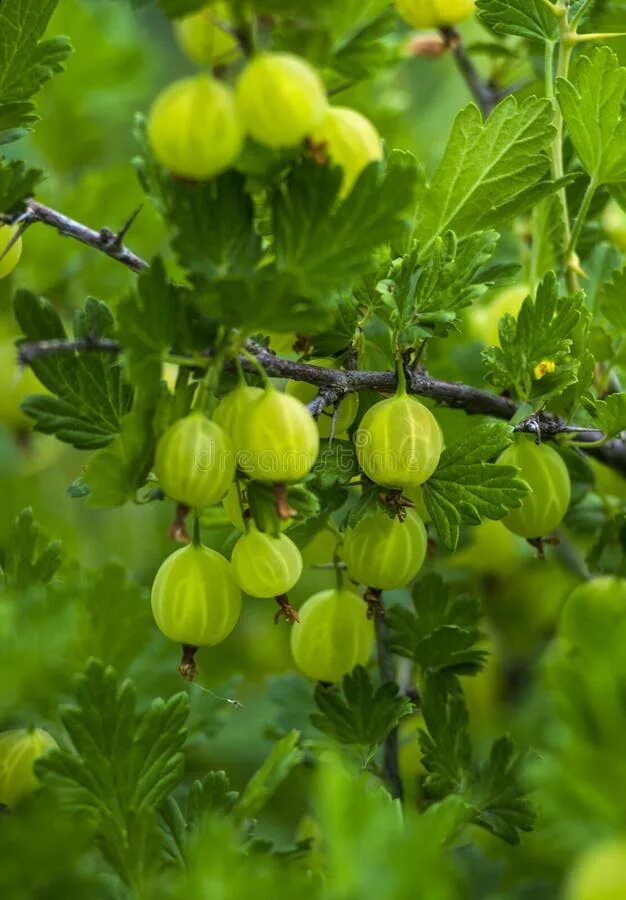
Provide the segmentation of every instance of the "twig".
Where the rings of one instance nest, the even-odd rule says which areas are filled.
[[[383,772],[391,794],[392,798],[403,799],[403,786],[399,768],[398,749],[398,729],[396,725],[385,739],[383,747]],[[388,631],[384,616],[376,615],[374,619],[375,625],[378,661],[381,680],[385,683],[394,681],[393,659],[387,645],[387,639]]]
[[[102,252],[136,272],[140,272],[148,268],[148,263],[123,245],[123,238],[140,210],[136,210],[120,231],[116,233],[107,228],[103,228],[98,231],[92,229],[30,198],[27,202],[25,210],[15,216],[2,216],[1,220],[10,224],[19,224],[23,230],[38,222],[54,227],[61,235],[71,238]]]
[[[441,30],[444,40],[452,52],[457,66],[482,113],[484,118],[488,117],[496,105],[500,97],[499,92],[494,86],[484,80],[476,68],[465,48],[460,34],[456,28],[450,27]]]

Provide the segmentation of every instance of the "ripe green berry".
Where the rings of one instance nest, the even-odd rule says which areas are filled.
[[[208,179],[228,169],[236,160],[242,148],[243,136],[236,111],[234,98],[230,88],[207,75],[200,75],[178,81],[166,88],[155,101],[148,118],[148,137],[153,153],[159,162],[178,176],[194,180]]]
[[[620,836],[594,844],[579,857],[569,877],[564,895],[564,900],[616,900],[626,896],[626,837]]]
[[[308,599],[299,610],[299,621],[291,628],[291,650],[296,665],[306,676],[320,681],[337,682],[357,665],[365,665],[371,654],[374,642],[373,624],[367,617],[364,601],[355,593],[346,589],[331,589],[319,592]]]
[[[352,424],[358,412],[359,403],[357,393],[349,393],[340,402],[335,419],[335,437],[346,431]],[[287,394],[295,397],[306,405],[318,395],[319,390],[316,386],[305,382],[289,381],[286,387]],[[330,434],[334,411],[333,405],[325,406],[322,413],[317,419],[317,426],[321,438],[328,438]],[[310,364],[326,368],[335,368],[335,361],[330,358],[310,359]]]
[[[347,107],[329,107],[322,121],[312,134],[312,140],[315,145],[323,145],[333,164],[341,166],[344,172],[342,187],[342,196],[349,194],[362,171],[370,163],[382,159],[382,144],[380,136],[374,126],[365,116]]]
[[[265,598],[277,597],[287,593],[295,586],[301,575],[303,564],[299,549],[289,537],[283,534],[275,537],[259,531],[251,524],[249,531],[238,540],[233,550],[231,561],[234,576],[242,590],[252,597]]]
[[[175,28],[178,41],[182,49],[191,60],[201,65],[217,65],[222,64],[237,54],[239,46],[235,37],[223,28],[218,23],[230,24],[230,13],[227,3],[221,2],[212,2],[198,11],[182,18],[175,23]]]
[[[458,24],[466,19],[474,12],[475,0],[395,0],[396,6],[401,16],[412,26],[416,28],[439,28]]]
[[[568,509],[571,493],[571,485],[567,467],[557,452],[545,443],[537,445],[532,437],[522,436],[501,454],[498,460],[498,464],[513,466],[519,469],[519,478],[529,485],[531,492],[524,498],[520,507],[511,511],[502,521],[505,526],[514,533],[527,538],[539,538],[547,536],[560,524]]]
[[[363,418],[355,436],[355,442],[358,459],[363,472],[373,481],[385,487],[394,488],[416,487],[424,483],[436,470],[443,447],[442,434],[435,417],[422,403],[405,394],[399,394],[395,397],[379,402],[369,409]]]
[[[243,414],[245,409],[252,401],[260,398],[264,392],[262,388],[255,387],[241,384],[221,399],[213,414],[213,420],[228,433],[232,440],[233,434],[234,422],[239,421]]]
[[[230,438],[222,428],[197,411],[175,422],[162,436],[157,446],[154,467],[154,471],[164,492],[171,498],[192,508],[210,506],[220,501],[227,493],[234,477],[235,468],[233,447]]]
[[[161,565],[154,580],[151,596],[152,611],[157,625],[161,632],[172,641],[193,646],[212,646],[224,640],[230,633],[239,619],[242,602],[241,593],[233,575],[229,562],[217,552],[202,545],[191,544],[170,555]]]
[[[46,393],[45,389],[35,376],[31,368],[27,367],[21,372],[17,362],[15,345],[12,338],[1,336],[0,341],[0,382],[2,386],[0,393],[0,422],[7,427],[16,431],[22,431],[32,426],[32,420],[21,411],[20,404],[28,395]]]
[[[381,509],[362,519],[353,527],[347,529],[344,536],[343,554],[350,576],[363,585],[383,590],[393,590],[404,586],[413,580],[421,569],[425,559],[427,547],[427,534],[423,522],[414,510],[407,509],[404,521],[389,516]]]
[[[17,230],[17,226],[5,225],[0,225],[0,256],[3,256],[0,260],[0,278],[7,276],[11,273],[16,266],[21,256],[22,248],[22,242],[21,237],[17,240],[4,256],[2,255],[13,238]]]
[[[319,448],[319,436],[315,422],[305,405],[295,398],[268,387],[259,398],[246,405],[233,424],[233,440],[237,453],[237,464],[246,475],[260,482],[278,483],[299,481],[311,470],[316,460]]]
[[[606,233],[609,238],[622,253],[626,253],[626,212],[614,201],[610,201],[604,211],[602,217],[602,224]]]
[[[262,53],[253,58],[243,71],[236,88],[237,108],[244,128],[256,141],[271,148],[288,148],[298,146],[322,121],[327,105],[324,87],[318,74],[305,60],[287,53]]]
[[[600,576],[578,585],[569,596],[562,610],[558,631],[559,637],[569,645],[581,647],[590,646],[605,646],[607,638],[612,634],[619,634],[626,624],[626,579],[612,576]]]
[[[49,733],[42,729],[27,730],[17,729],[0,734],[0,803],[12,808],[24,798],[34,792],[40,785],[34,771],[34,762],[50,750],[57,747],[57,743]]]

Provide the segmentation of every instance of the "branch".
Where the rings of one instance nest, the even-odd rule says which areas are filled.
[[[347,393],[369,390],[381,393],[393,394],[397,387],[396,373],[383,371],[336,370],[280,358],[256,342],[248,339],[245,349],[257,358],[269,376],[305,382],[320,387],[319,395],[308,405],[313,415],[319,415],[324,407],[338,401]],[[517,404],[509,398],[458,382],[449,382],[433,378],[424,371],[407,371],[407,388],[412,393],[429,398],[444,406],[465,411],[468,415],[482,415],[510,421],[518,411]],[[18,347],[18,360],[23,365],[30,365],[38,357],[62,353],[87,352],[122,353],[124,348],[115,340],[92,337],[79,340],[52,340],[20,343]],[[558,416],[547,413],[538,413],[526,418],[515,427],[515,431],[534,434],[539,441],[565,433],[574,434],[578,442],[595,444],[604,439],[602,432],[567,423]],[[616,438],[601,445],[581,449],[626,476],[626,439]],[[239,361],[245,370],[255,374],[258,370],[247,356],[242,355]]]
[[[455,27],[440,29],[445,42],[452,52],[457,66],[485,119],[489,116],[501,97],[500,93],[496,87],[483,79],[466,50],[461,35]]]
[[[18,224],[22,231],[36,223],[42,223],[55,228],[62,235],[76,240],[101,252],[136,272],[140,272],[148,268],[148,263],[123,245],[123,238],[140,210],[135,211],[119,232],[115,233],[104,227],[96,231],[30,198],[27,202],[25,210],[14,216],[1,216],[0,220],[9,224]]]

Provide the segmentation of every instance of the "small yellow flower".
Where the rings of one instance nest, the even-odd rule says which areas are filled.
[[[536,380],[540,380],[546,375],[553,373],[556,369],[556,365],[554,361],[550,360],[543,360],[535,366],[534,371],[534,376]]]

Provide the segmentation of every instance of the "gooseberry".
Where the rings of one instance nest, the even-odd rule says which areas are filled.
[[[152,610],[157,626],[166,637],[179,643],[198,647],[218,644],[230,634],[239,618],[242,602],[241,593],[232,572],[230,563],[217,552],[200,544],[191,544],[174,552],[162,564],[157,573],[152,587],[151,600]]]
[[[0,422],[7,427],[17,431],[27,429],[33,421],[21,411],[20,404],[28,395],[45,393],[45,389],[38,380],[29,366],[21,370],[18,364],[16,346],[10,338],[0,338],[0,382],[2,386],[0,393]]]
[[[253,58],[243,71],[236,88],[237,107],[243,127],[257,142],[272,148],[284,148],[295,147],[319,125],[326,111],[327,103],[323,84],[318,74],[305,60],[289,53],[262,53]]]
[[[475,6],[475,0],[395,0],[396,6],[401,16],[412,26],[416,28],[439,28],[455,25],[465,20],[473,13]]]
[[[245,409],[252,401],[260,398],[264,394],[263,389],[242,383],[222,398],[213,413],[212,419],[228,433],[232,439],[234,422],[238,421],[245,413]]]
[[[296,398],[268,386],[259,398],[246,405],[233,422],[233,441],[236,447],[238,467],[246,474],[257,481],[275,483],[299,481],[313,468],[319,449],[319,436],[315,422],[305,405]]]
[[[529,294],[529,289],[525,284],[506,288],[496,294],[494,298],[485,304],[473,306],[470,311],[470,330],[473,336],[487,346],[499,346],[499,324],[504,315],[508,314],[517,317],[523,302]]]
[[[12,807],[39,787],[39,782],[34,771],[34,762],[50,750],[57,747],[57,743],[49,733],[42,729],[17,729],[0,734],[0,803],[8,807]]]
[[[314,144],[323,145],[333,163],[342,167],[344,174],[341,193],[345,197],[351,190],[358,177],[367,165],[382,158],[382,144],[380,136],[374,126],[366,117],[354,110],[346,107],[328,107],[324,117],[311,136]]]
[[[150,112],[147,125],[149,142],[155,156],[160,163],[180,177],[196,180],[208,179],[228,169],[236,160],[242,148],[243,136],[236,111],[234,98],[231,88],[204,74],[180,80],[169,86],[159,95]]]
[[[583,647],[596,639],[603,645],[610,634],[618,634],[620,629],[626,624],[626,579],[612,576],[601,576],[582,583],[573,590],[563,607],[558,629],[559,638],[573,646]]]
[[[383,590],[393,590],[401,587],[413,580],[423,565],[427,548],[427,534],[423,522],[414,510],[407,509],[404,521],[388,515],[382,510],[377,510],[372,514],[363,518],[345,532],[342,554],[351,577],[363,585]]]
[[[531,490],[524,498],[520,507],[512,510],[502,521],[505,526],[514,533],[527,538],[540,538],[549,534],[559,525],[568,509],[571,493],[571,485],[568,470],[563,460],[553,448],[544,443],[537,445],[533,437],[521,436],[501,454],[498,460],[498,464],[513,466],[519,468],[519,478],[527,483]]]
[[[346,431],[352,424],[358,412],[359,402],[357,393],[349,393],[343,397],[336,412],[334,432],[336,436]],[[286,393],[297,398],[306,405],[319,394],[319,388],[306,382],[294,381],[288,381],[286,388]],[[317,419],[317,426],[321,438],[329,438],[333,420],[334,410],[333,405],[327,405]],[[310,359],[309,364],[325,368],[335,368],[335,361],[330,358]]]
[[[477,573],[503,574],[510,571],[518,566],[524,552],[532,552],[528,546],[520,537],[515,535],[500,522],[486,519],[481,524],[468,529],[468,543],[450,557],[448,564],[453,567],[462,567]]]
[[[564,896],[566,900],[614,900],[626,896],[626,837],[615,837],[593,845],[579,857],[570,874]]]
[[[374,641],[373,623],[367,618],[365,602],[351,590],[334,588],[317,593],[304,602],[299,611],[299,621],[291,628],[291,650],[296,665],[307,676],[320,681],[337,682],[357,665],[365,665],[371,654]]]
[[[230,57],[234,56],[238,50],[238,42],[235,36],[220,26],[220,22],[231,25],[229,9],[227,3],[217,1],[209,4],[196,12],[188,15],[179,20],[175,24],[175,29],[178,41],[182,49],[191,60],[201,65],[217,65],[223,63]]]
[[[264,598],[277,597],[287,593],[294,587],[301,575],[303,563],[299,549],[289,537],[283,534],[275,537],[260,531],[252,523],[247,533],[238,540],[233,550],[231,561],[234,576],[242,590],[252,597]]]
[[[233,480],[235,471],[234,454],[230,438],[220,426],[206,417],[202,412],[196,411],[179,420],[167,429],[158,442],[155,458],[154,471],[164,492],[177,502],[193,508],[210,506],[220,501],[226,494]]]
[[[400,393],[394,397],[381,401],[370,408],[363,417],[355,436],[355,442],[358,459],[363,472],[373,481],[385,487],[394,488],[416,487],[425,482],[435,472],[443,447],[443,440],[440,428],[433,414],[421,402],[406,394]]]
[[[17,264],[20,258],[22,250],[22,242],[21,237],[14,243],[8,251],[3,255],[7,247],[17,232],[17,226],[7,225],[0,225],[0,257],[0,279],[10,274]]]
[[[602,224],[606,233],[610,239],[621,252],[626,253],[626,213],[622,207],[614,201],[610,201],[603,212],[602,219]]]

